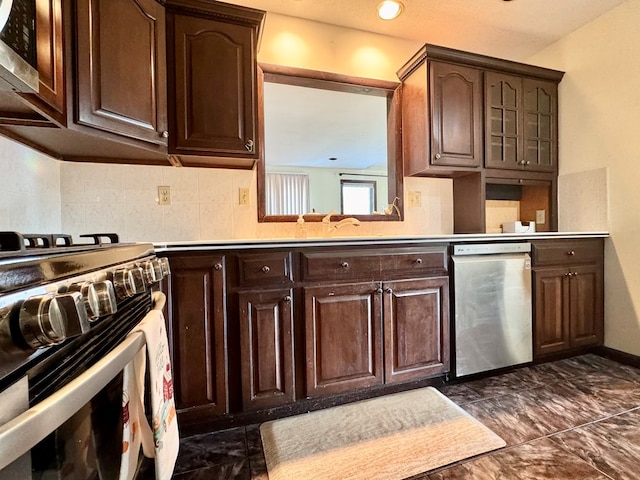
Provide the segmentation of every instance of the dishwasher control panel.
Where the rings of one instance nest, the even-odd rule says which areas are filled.
[[[527,253],[531,252],[531,244],[529,243],[519,242],[521,243],[498,243],[476,244],[461,244],[453,245],[453,255],[472,255],[495,254],[520,253]]]

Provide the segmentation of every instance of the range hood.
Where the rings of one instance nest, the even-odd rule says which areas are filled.
[[[38,92],[39,87],[36,57],[35,6],[35,0],[0,0],[0,89],[31,93]]]

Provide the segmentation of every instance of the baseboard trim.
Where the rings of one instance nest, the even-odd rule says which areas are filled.
[[[593,348],[593,353],[603,357],[620,363],[638,368],[640,368],[640,356],[635,355],[631,354],[608,347],[602,346]]]

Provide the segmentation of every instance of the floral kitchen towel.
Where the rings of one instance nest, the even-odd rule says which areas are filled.
[[[149,439],[143,439],[142,443],[145,456],[155,458],[156,480],[169,480],[173,472],[179,449],[179,436],[173,390],[173,383],[165,322],[164,317],[161,310],[153,310],[135,327],[134,331],[140,331],[144,333],[147,345],[149,374],[150,378],[150,393],[153,439],[153,448],[149,447]]]

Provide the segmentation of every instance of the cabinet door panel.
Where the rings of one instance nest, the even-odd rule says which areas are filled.
[[[218,256],[170,257],[171,274],[169,287],[170,339],[175,377],[177,409],[185,409],[191,407],[205,407],[215,414],[228,412],[227,345],[227,331],[225,309],[224,257]]]
[[[293,321],[292,292],[289,288],[280,290],[246,292],[239,294],[240,310],[240,328],[242,368],[242,395],[244,408],[266,408],[294,401]]]
[[[476,69],[431,61],[430,72],[432,103],[431,109],[432,121],[432,139],[431,164],[436,165],[470,167],[480,167],[483,152],[482,143],[483,138],[482,121],[482,72]]]
[[[307,389],[307,396],[311,397],[323,394],[337,393],[379,384],[383,382],[382,361],[381,313],[381,296],[378,283],[362,283],[321,287],[304,288],[305,308],[306,363]]]
[[[256,71],[254,64],[254,33],[252,28],[204,19],[176,15],[174,21],[173,46],[174,64],[171,69],[175,72],[174,126],[175,138],[170,139],[170,151],[177,153],[214,153],[257,158],[256,131],[255,121],[257,114],[255,95]]]
[[[164,8],[154,0],[79,0],[77,13],[78,45],[77,53],[78,69],[78,123],[160,144],[167,144],[162,132],[166,130],[166,94],[165,25]],[[130,40],[135,33],[135,41]]]
[[[39,89],[38,96],[61,114],[65,112],[64,70],[63,55],[62,0],[37,0],[37,27],[36,31],[38,48],[37,56],[39,79]]]
[[[593,266],[571,267],[572,275],[569,279],[571,303],[570,308],[572,346],[576,347],[601,344],[603,340],[603,301],[602,296],[603,284],[602,268],[598,265]]]
[[[388,282],[383,285],[384,292],[385,383],[420,379],[447,372],[449,368],[449,328],[448,277],[436,277],[427,279],[406,281]]]
[[[485,166],[489,168],[520,169],[523,158],[522,93],[522,79],[518,77],[491,72],[485,72]]]
[[[557,168],[557,84],[550,82],[538,81],[530,79],[523,79],[524,143],[524,159],[527,170],[549,172],[554,172]]]
[[[547,268],[534,271],[535,301],[535,347],[534,351],[537,356],[564,350],[570,348],[570,324],[568,316],[569,300],[569,294],[567,290],[568,268]]]

